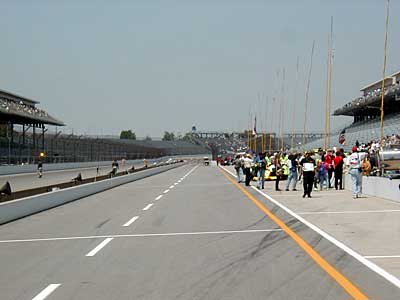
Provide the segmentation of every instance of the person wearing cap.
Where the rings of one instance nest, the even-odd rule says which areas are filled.
[[[311,157],[311,153],[306,151],[305,156],[305,157],[301,159],[300,163],[303,180],[303,190],[304,188],[303,198],[305,198],[306,194],[310,199],[313,186],[316,165],[315,160]]]
[[[352,154],[348,157],[346,161],[346,165],[348,169],[348,171],[351,177],[352,187],[353,199],[355,199],[361,196],[362,188],[362,182],[361,163],[365,155],[358,152],[358,150],[357,146],[353,146],[352,149]]]

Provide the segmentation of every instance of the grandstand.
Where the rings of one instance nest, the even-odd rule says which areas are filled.
[[[40,103],[38,102],[0,89],[0,120],[3,122],[11,122],[11,124],[36,124],[41,126],[46,124],[59,126],[63,126],[65,124],[63,122],[51,116],[44,110],[35,106]]]
[[[360,90],[362,95],[349,102],[342,107],[335,110],[333,116],[349,116],[353,117],[353,123],[341,130],[345,137],[345,144],[342,146],[339,142],[339,133],[331,134],[329,143],[331,147],[342,147],[348,151],[356,142],[365,144],[375,140],[380,140],[381,131],[380,128],[380,110],[382,91],[381,92],[382,80],[380,80],[368,85]],[[385,78],[384,107],[384,135],[387,139],[394,140],[398,140],[397,136],[400,134],[400,72],[397,72]],[[323,147],[323,138],[306,144],[301,148],[308,149],[313,149]]]
[[[0,89],[0,164],[10,164],[35,163],[39,158],[41,151],[46,155],[40,159],[48,163],[63,162],[77,162],[111,160],[124,158],[128,159],[153,158],[167,155],[200,154],[211,152],[201,144],[194,141],[139,141],[123,140],[112,138],[100,138],[63,134],[59,131],[54,134],[47,133],[47,125],[64,126],[63,122],[53,117],[44,110],[37,107],[39,102]]]

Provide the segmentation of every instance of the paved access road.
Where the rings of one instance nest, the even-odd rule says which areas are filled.
[[[230,299],[305,299],[309,300],[336,299],[342,300],[357,299],[400,299],[400,289],[380,276],[285,212],[252,189],[237,186],[234,178],[214,166],[187,165],[164,173],[112,189],[51,210],[0,226],[0,281],[1,299]]]

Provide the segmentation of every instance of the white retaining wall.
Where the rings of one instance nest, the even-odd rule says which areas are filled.
[[[0,224],[12,221],[45,210],[100,192],[107,190],[120,185],[141,179],[150,176],[164,172],[183,165],[183,163],[178,163],[149,169],[130,174],[117,177],[97,182],[85,184],[60,190],[10,201],[2,203],[0,203]]]
[[[363,176],[362,181],[362,194],[383,198],[395,201],[400,202],[400,180],[391,180],[387,178],[383,177],[369,176]],[[352,188],[351,179],[349,174],[345,174],[345,188],[350,191]]]
[[[70,169],[89,168],[94,168],[98,166],[109,166],[111,167],[112,161],[102,161],[98,162],[87,162],[65,163],[43,164],[43,170],[45,171],[66,170]],[[37,169],[37,164],[31,164],[29,165],[22,165],[0,166],[0,175],[6,175],[26,173],[36,173]],[[148,159],[149,166],[155,162],[166,161],[169,159],[177,159],[196,158],[204,156],[202,155],[183,155],[181,156],[167,156],[154,159]],[[136,160],[129,160],[125,162],[125,166],[129,167],[134,164],[143,164],[143,159]],[[121,168],[121,161],[119,161],[120,165]],[[207,153],[205,156],[209,156]]]

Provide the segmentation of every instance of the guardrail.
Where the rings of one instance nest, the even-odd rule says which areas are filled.
[[[131,182],[170,170],[184,165],[184,163],[176,163],[157,167],[144,169],[135,173],[119,176],[104,180],[80,185],[58,190],[6,202],[0,203],[0,224],[2,224],[22,218],[45,210],[71,202],[90,195],[94,194]]]

